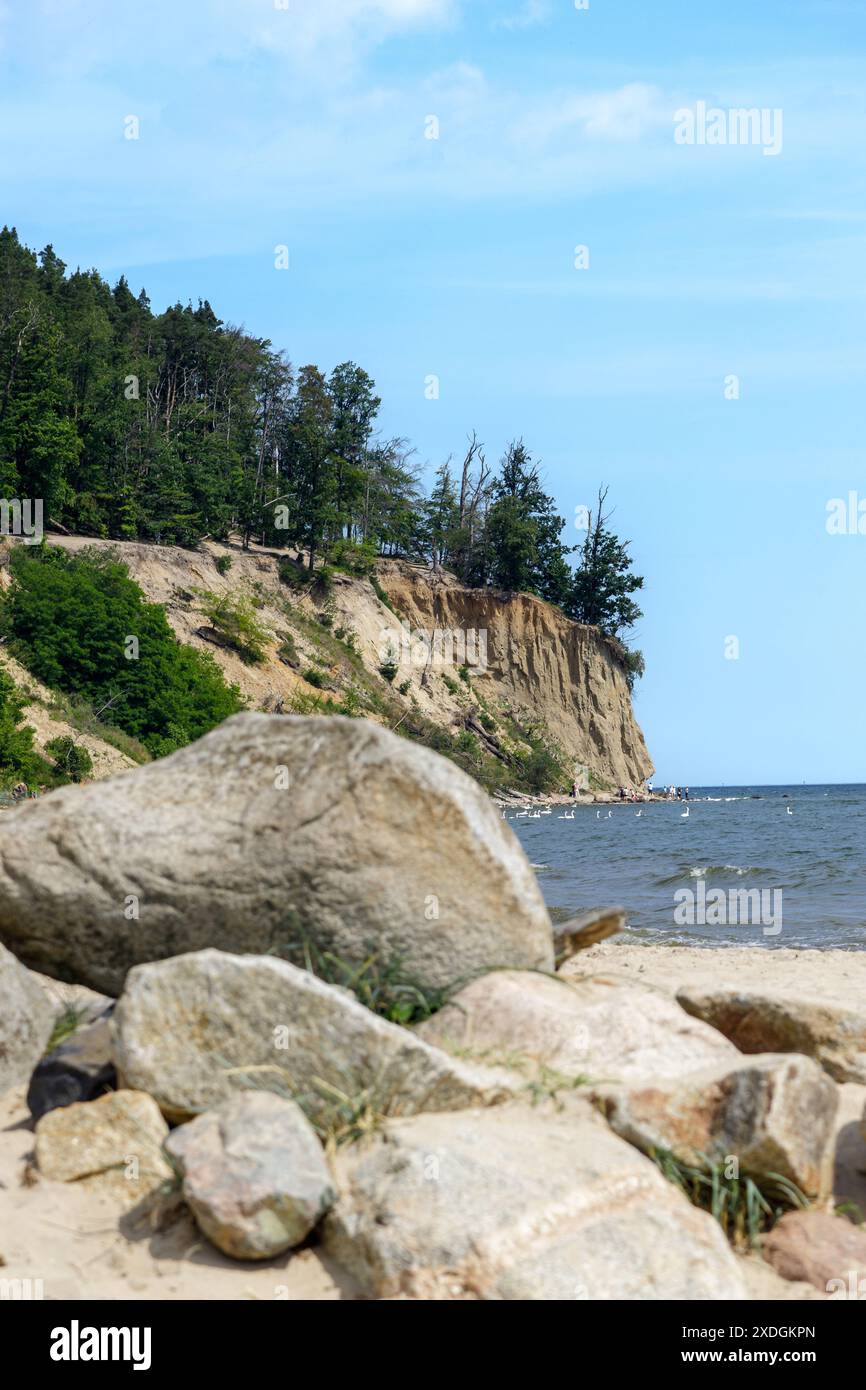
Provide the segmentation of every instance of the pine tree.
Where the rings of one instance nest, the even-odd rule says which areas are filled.
[[[644,579],[631,573],[632,562],[629,553],[629,542],[621,542],[607,526],[610,516],[603,511],[608,489],[599,490],[596,512],[590,515],[590,523],[573,583],[567,610],[575,620],[595,626],[614,638],[633,627],[643,613],[630,595],[643,587]]]

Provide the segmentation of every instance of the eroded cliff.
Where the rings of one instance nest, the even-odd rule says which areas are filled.
[[[178,639],[211,653],[229,681],[237,683],[251,709],[356,713],[413,734],[441,751],[457,751],[468,770],[477,771],[488,785],[519,784],[520,752],[546,745],[554,748],[565,778],[584,775],[589,786],[639,785],[652,771],[652,763],[634,714],[624,670],[613,645],[595,629],[571,622],[556,609],[534,597],[465,588],[451,575],[398,561],[380,560],[374,577],[365,579],[334,570],[323,585],[287,584],[280,576],[280,553],[206,541],[196,550],[52,535],[49,542],[77,552],[89,546],[116,551],[149,600],[163,604]],[[263,661],[246,661],[204,613],[209,597],[247,603],[263,636]]]

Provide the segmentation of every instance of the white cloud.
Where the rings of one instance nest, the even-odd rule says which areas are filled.
[[[138,63],[145,81],[148,69],[188,74],[214,61],[240,62],[262,54],[272,54],[300,66],[313,62],[334,70],[349,66],[392,35],[445,25],[457,19],[462,0],[288,0],[288,8],[278,8],[274,0],[148,0],[147,7],[123,5],[120,23],[118,0],[29,0],[10,18],[7,47],[32,62],[39,61],[42,71],[105,73],[120,64]]]
[[[494,27],[514,31],[524,30],[547,22],[551,17],[551,9],[550,0],[526,0],[521,8],[511,15],[498,18],[494,21]]]
[[[562,135],[571,138],[576,135],[613,141],[634,142],[665,127],[669,133],[672,127],[672,105],[658,87],[634,82],[614,90],[555,97],[541,103],[516,123],[515,134],[519,139],[536,146],[548,146]]]

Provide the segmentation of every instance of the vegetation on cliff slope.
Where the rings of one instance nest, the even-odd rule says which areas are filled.
[[[161,606],[148,603],[122,562],[112,555],[92,550],[76,556],[55,547],[45,546],[15,547],[10,554],[12,582],[0,609],[0,624],[12,651],[43,684],[83,700],[101,717],[141,742],[152,756],[161,756],[196,739],[244,705],[237,690],[227,685],[213,658],[177,641]]]
[[[303,547],[309,567],[328,555],[347,568],[379,554],[419,558],[451,569],[468,585],[534,593],[613,636],[621,636],[641,615],[631,596],[644,582],[632,573],[628,547],[609,530],[600,497],[574,572],[568,558],[576,548],[563,544],[564,519],[542,486],[540,470],[522,439],[508,444],[495,471],[474,434],[459,466],[443,462],[426,497],[411,447],[401,438],[383,438],[376,428],[381,403],[369,374],[350,361],[326,374],[313,364],[297,370],[267,341],[221,321],[207,301],[154,313],[144,289],[135,296],[123,276],[113,288],[94,270],[69,273],[50,245],[37,256],[7,227],[0,233],[0,496],[43,501],[46,520],[80,534],[189,546],[236,531],[269,544]]]

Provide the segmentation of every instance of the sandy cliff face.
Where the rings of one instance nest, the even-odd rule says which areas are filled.
[[[394,560],[378,563],[377,582],[391,606],[382,603],[370,581],[335,572],[331,593],[311,595],[287,588],[279,579],[277,552],[206,542],[197,550],[52,535],[49,542],[77,552],[90,546],[115,550],[149,599],[162,605],[179,640],[211,653],[229,680],[238,684],[251,710],[297,709],[299,700],[315,701],[325,695],[339,706],[349,689],[358,686],[358,668],[330,634],[349,634],[370,688],[380,687],[388,707],[362,701],[359,712],[393,727],[402,712],[416,711],[454,736],[467,728],[484,740],[479,718],[495,721],[494,740],[513,732],[512,718],[524,727],[534,725],[555,741],[568,768],[585,766],[600,783],[639,785],[652,771],[652,763],[634,715],[624,675],[609,643],[595,629],[573,623],[538,598],[466,589],[452,576]],[[202,609],[202,593],[253,600],[256,620],[268,635],[265,662],[252,665],[200,634],[209,630]],[[453,661],[425,661],[425,643],[419,632],[455,634]],[[378,673],[390,649],[398,656],[398,672],[389,687]],[[468,640],[469,683],[459,678],[461,640]],[[286,662],[286,635],[290,635],[295,659]],[[319,688],[304,678],[312,671],[326,683]],[[229,556],[231,565],[222,575],[216,561]],[[476,664],[486,641],[486,664]],[[328,627],[318,621],[325,611]]]
[[[596,629],[572,622],[548,604],[530,596],[466,589],[450,575],[435,575],[408,565],[382,562],[378,579],[391,601],[412,629],[441,629],[479,635],[464,638],[469,652],[482,646],[481,634],[486,634],[486,671],[476,673],[470,664],[473,685],[492,702],[504,703],[541,720],[569,759],[588,768],[600,780],[638,785],[654,771],[642,732],[635,719],[625,676],[609,642]]]

